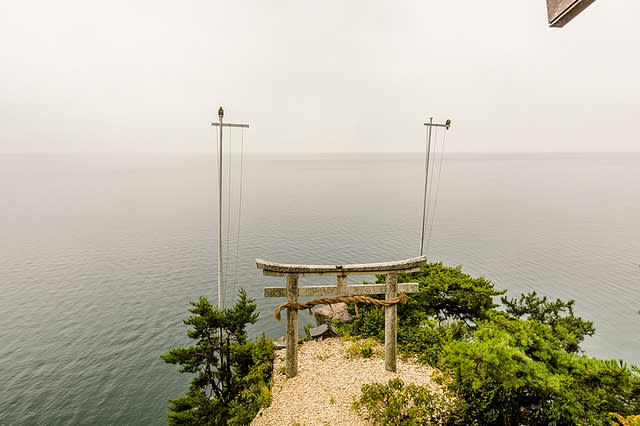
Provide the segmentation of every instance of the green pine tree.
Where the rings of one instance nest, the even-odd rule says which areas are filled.
[[[192,346],[174,348],[160,357],[167,363],[181,365],[180,372],[196,374],[186,395],[170,401],[168,417],[169,424],[196,424],[211,425],[248,424],[262,405],[270,401],[269,385],[274,355],[272,343],[263,336],[255,342],[247,340],[246,325],[257,322],[256,304],[248,297],[245,290],[241,288],[237,301],[232,308],[215,309],[205,297],[191,303],[189,311],[192,315],[183,322],[192,328],[186,332],[188,337],[196,341]]]

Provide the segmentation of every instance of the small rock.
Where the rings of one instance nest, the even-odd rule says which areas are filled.
[[[286,336],[281,336],[281,337],[273,342],[273,343],[275,350],[279,350],[287,348],[286,347]],[[299,338],[298,341],[299,344],[303,343],[303,340]]]
[[[275,350],[279,350],[287,348],[286,347],[286,341],[285,336],[281,336],[279,339],[275,340],[274,341],[273,343]]]

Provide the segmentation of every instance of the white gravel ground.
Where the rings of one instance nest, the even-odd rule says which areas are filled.
[[[351,408],[354,397],[359,397],[362,384],[375,382],[386,383],[393,378],[399,377],[405,382],[429,387],[434,391],[438,391],[438,386],[430,378],[435,369],[412,360],[403,360],[398,358],[397,373],[387,372],[384,368],[384,347],[379,344],[374,344],[375,355],[369,358],[347,356],[347,349],[354,343],[337,338],[306,342],[300,347],[298,357],[298,376],[287,380],[283,374],[285,350],[278,351],[274,367],[273,399],[271,406],[263,409],[253,421],[252,425],[278,425],[289,426],[293,424],[308,425],[368,425],[367,421],[357,415]]]

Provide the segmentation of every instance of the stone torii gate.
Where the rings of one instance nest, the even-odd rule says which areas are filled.
[[[297,360],[298,346],[298,309],[304,309],[315,304],[338,303],[352,296],[362,301],[363,295],[378,294],[385,294],[385,301],[378,301],[374,299],[364,303],[377,303],[385,306],[385,367],[387,371],[396,372],[397,337],[397,303],[407,299],[404,293],[413,293],[418,291],[418,283],[397,283],[398,274],[416,272],[428,261],[425,255],[420,257],[398,261],[382,263],[339,265],[298,265],[277,263],[256,259],[256,264],[265,276],[286,277],[286,287],[264,287],[264,297],[286,297],[288,301],[276,310],[276,316],[285,306],[287,310],[286,343],[286,376],[289,378],[297,376],[298,366]],[[298,287],[298,279],[303,276],[337,276],[337,286],[308,286]],[[375,275],[385,275],[385,284],[377,284],[347,285],[347,276],[352,275]],[[309,302],[304,306],[298,303],[298,296],[334,296],[334,299],[325,299]],[[403,295],[398,298],[398,292]]]

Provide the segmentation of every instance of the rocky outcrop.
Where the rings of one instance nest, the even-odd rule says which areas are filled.
[[[317,327],[321,325],[328,321],[331,323],[340,320],[347,323],[352,322],[353,318],[348,312],[346,303],[338,303],[330,305],[325,305],[313,311]]]
[[[277,350],[285,349],[286,347],[286,336],[281,336],[280,338],[274,341],[273,342],[274,348]],[[304,341],[300,338],[299,337],[298,343],[300,344]]]

